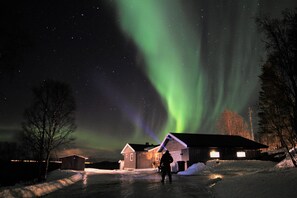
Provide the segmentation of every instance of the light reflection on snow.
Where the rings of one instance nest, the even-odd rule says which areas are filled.
[[[209,177],[209,179],[213,180],[214,179],[223,179],[223,175],[217,174],[210,174]]]
[[[88,183],[88,178],[87,174],[84,174],[82,179],[83,181],[83,188],[85,189],[87,187]]]
[[[223,175],[217,174],[210,174],[209,176],[210,182],[209,187],[211,188],[215,186],[217,182],[221,181],[223,177]]]

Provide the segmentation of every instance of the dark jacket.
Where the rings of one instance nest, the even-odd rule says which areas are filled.
[[[162,157],[160,162],[161,166],[169,167],[170,165],[171,162],[172,164],[173,160],[173,159],[169,152],[165,152],[165,153]]]

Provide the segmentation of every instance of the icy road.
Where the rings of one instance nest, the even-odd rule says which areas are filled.
[[[297,168],[287,168],[292,166],[290,160],[286,159],[278,164],[268,161],[246,160],[226,161],[222,160],[218,161],[210,161],[205,165],[201,163],[194,164],[186,170],[173,175],[173,183],[171,184],[167,181],[162,185],[160,175],[154,170],[138,170],[133,171],[115,170],[104,170],[87,168],[81,172],[67,170],[56,170],[50,173],[48,178],[48,182],[30,186],[17,187],[13,187],[0,190],[0,197],[39,197],[48,193],[47,197],[64,197],[68,198],[83,197],[155,197],[191,197],[242,198],[260,197],[263,198],[274,198],[293,197],[296,193],[297,179]]]
[[[161,182],[161,175],[154,170],[141,170],[129,171],[113,170],[87,169],[83,172],[77,173],[82,175],[82,179],[74,184],[56,191],[45,197],[65,197],[69,198],[82,197],[144,197],[155,198],[196,197],[203,197],[235,198],[242,197],[246,198],[255,197],[288,197],[295,193],[296,179],[297,173],[296,169],[283,169],[275,168],[275,162],[251,160],[225,161],[221,160],[219,161],[210,161],[205,165],[201,163],[194,164],[185,171],[178,174],[173,174],[173,181],[171,185],[167,179],[163,185]],[[64,172],[55,171],[58,175]]]
[[[66,188],[59,190],[48,195],[45,197],[67,197],[71,198],[78,197],[150,197],[148,198],[157,197],[172,197],[170,198],[179,197],[212,197],[211,193],[208,188],[210,180],[208,176],[192,176],[188,177],[175,175],[173,173],[173,181],[171,185],[167,179],[164,184],[162,184],[160,175],[154,171],[147,171],[119,173],[116,171],[113,173],[99,173],[89,172],[83,173],[83,180],[80,181]]]

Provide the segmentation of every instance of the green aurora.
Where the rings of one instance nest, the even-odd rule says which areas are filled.
[[[259,56],[259,40],[253,17],[257,15],[257,1],[226,2],[216,1],[217,5],[195,1],[196,7],[190,7],[189,1],[166,0],[126,0],[124,1],[115,1],[122,30],[135,44],[143,57],[145,64],[144,69],[148,78],[159,94],[168,113],[167,122],[159,135],[162,139],[168,131],[183,132],[208,132],[214,130],[214,123],[225,107],[234,111],[246,113],[251,98],[257,98],[254,94],[258,84]]]

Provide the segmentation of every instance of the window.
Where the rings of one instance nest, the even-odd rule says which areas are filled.
[[[217,151],[211,151],[210,153],[210,157],[213,158],[219,158],[220,157],[220,153]]]
[[[156,161],[160,161],[160,157],[159,153],[156,153],[155,155],[155,159]]]
[[[133,153],[130,153],[130,161],[133,161]]]
[[[244,151],[241,151],[237,152],[237,157],[240,158],[245,158],[246,157],[246,153]]]

